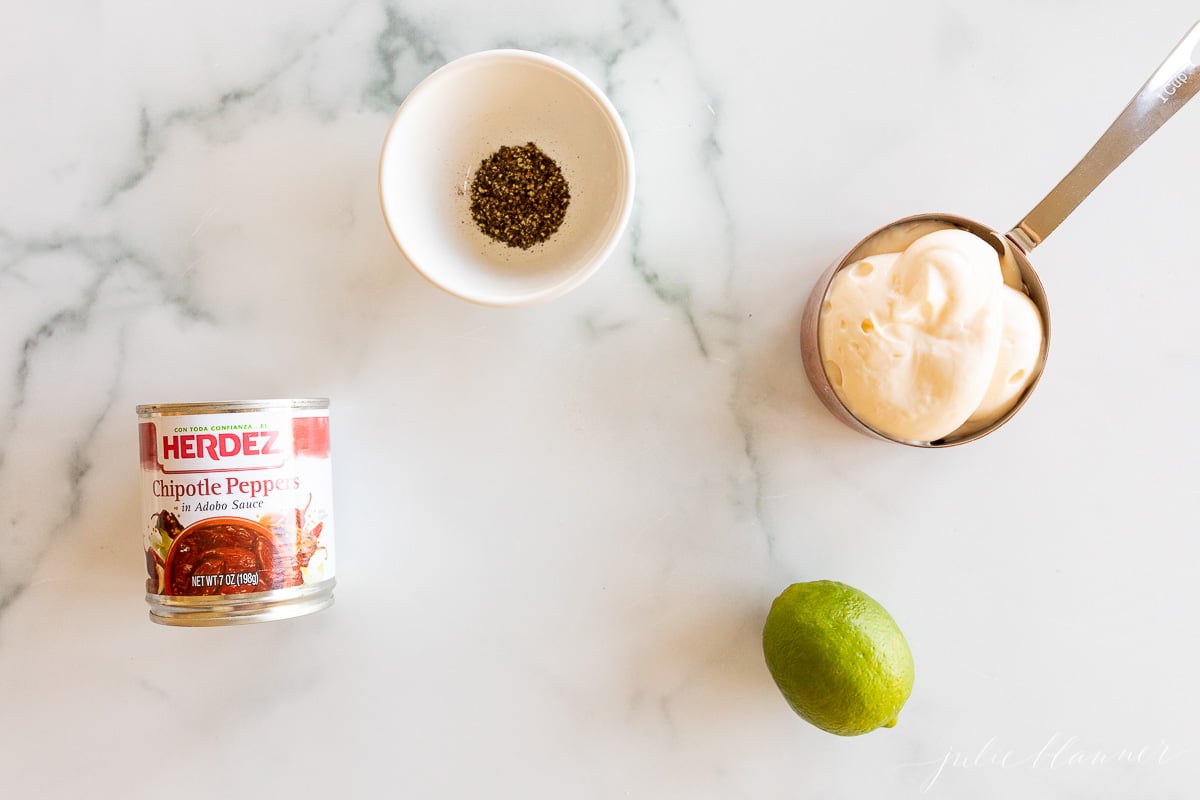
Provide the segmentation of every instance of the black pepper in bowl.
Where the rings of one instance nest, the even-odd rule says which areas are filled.
[[[563,222],[570,199],[569,187],[557,163],[531,142],[523,146],[503,146],[481,162],[472,182],[470,192],[470,209],[472,217],[481,232],[512,247],[527,249],[546,240],[557,231]]]

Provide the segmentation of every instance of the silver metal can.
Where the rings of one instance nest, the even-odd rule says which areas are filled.
[[[146,594],[152,621],[177,626],[218,626],[289,618],[318,611],[332,604],[335,575],[328,399],[295,399],[138,405],[144,548],[147,573]]]

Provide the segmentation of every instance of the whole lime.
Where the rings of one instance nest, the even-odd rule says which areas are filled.
[[[858,735],[896,724],[897,715],[911,694],[914,672],[912,656],[907,641],[892,617],[879,603],[858,589],[833,581],[815,581],[790,585],[773,602],[763,630],[763,649],[768,669],[787,702],[803,718],[824,731],[845,736]]]

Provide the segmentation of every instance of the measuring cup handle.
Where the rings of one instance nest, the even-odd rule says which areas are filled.
[[[1196,23],[1086,155],[1007,236],[1026,253],[1032,251],[1118,166],[1200,90],[1200,23]]]

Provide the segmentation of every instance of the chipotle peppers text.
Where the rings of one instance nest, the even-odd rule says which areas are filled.
[[[268,497],[274,492],[300,490],[302,481],[296,477],[284,477],[269,479],[245,479],[237,477],[214,478],[204,477],[193,481],[177,481],[169,479],[156,479],[152,482],[151,489],[154,496],[160,498],[172,498],[176,501],[186,498],[222,496],[240,494],[251,498]]]

